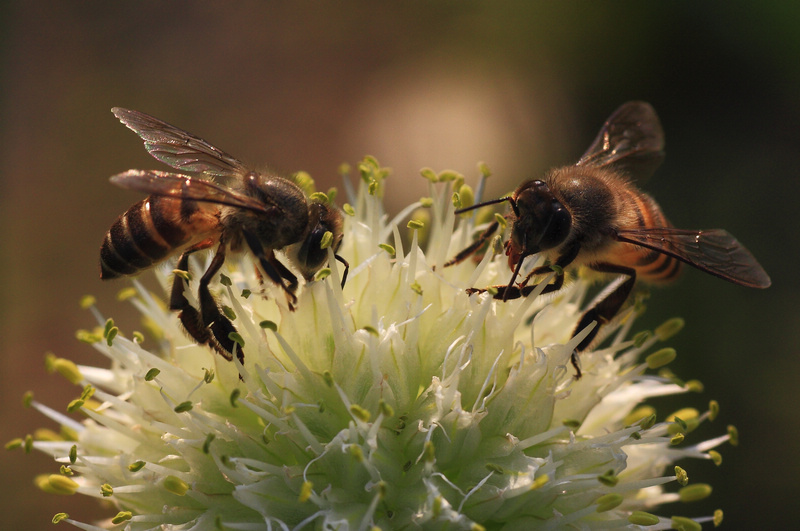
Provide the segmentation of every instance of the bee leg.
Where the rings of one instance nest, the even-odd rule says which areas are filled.
[[[546,285],[541,293],[544,294],[554,292],[559,290],[563,287],[565,276],[563,269],[561,272],[555,275],[553,282]],[[522,297],[527,297],[531,293],[538,288],[538,284],[532,285],[527,285],[528,278],[526,278],[519,288],[513,287],[519,290]],[[542,266],[542,267],[534,269],[531,276],[547,274],[552,272],[551,266]]]
[[[242,347],[230,338],[230,334],[238,332],[231,321],[222,313],[218,304],[209,290],[209,284],[224,263],[226,242],[222,240],[208,268],[199,281],[198,292],[200,311],[205,328],[210,330],[213,337],[209,344],[230,362],[235,348],[237,357],[240,363],[244,364],[244,355]]]
[[[271,249],[267,250],[263,247],[259,239],[247,231],[243,231],[247,243],[256,258],[258,259],[262,269],[273,282],[281,286],[286,294],[290,310],[294,311],[295,304],[297,303],[297,298],[295,292],[298,286],[298,282],[297,277],[280,262],[275,257],[274,253]],[[288,286],[284,283],[284,279],[288,282]]]
[[[611,290],[607,293],[601,294],[591,308],[584,312],[573,333],[573,337],[593,322],[598,323],[581,342],[572,355],[572,364],[576,370],[576,378],[580,378],[581,372],[578,363],[578,352],[585,350],[591,343],[599,332],[600,326],[610,321],[619,311],[629,296],[635,283],[636,277],[635,269],[607,263],[596,263],[589,267],[599,272],[628,276],[628,278],[616,285],[610,284]]]
[[[483,231],[473,243],[461,251],[453,258],[445,263],[442,267],[448,267],[460,263],[473,254],[496,232],[499,226],[498,222],[494,221]]]
[[[288,282],[288,286],[283,283],[283,281],[279,282],[288,293],[287,298],[291,295],[290,303],[297,301],[295,294],[298,287],[298,281],[297,276],[293,273],[282,263],[273,256],[269,261],[269,262],[277,271],[281,278],[286,280]]]
[[[343,289],[345,285],[348,275],[350,266],[348,261],[336,253],[334,256],[336,260],[343,264],[344,270],[341,280],[341,288]]]
[[[539,284],[527,285],[527,281],[530,277],[551,272],[550,266],[543,266],[533,270],[525,282],[519,285],[505,285],[491,286],[497,291],[493,297],[496,300],[511,300],[526,297],[538,288]],[[554,292],[559,290],[563,287],[564,279],[564,272],[556,275],[552,283],[546,285],[541,293],[543,294]],[[485,292],[487,289],[479,289],[471,288],[467,290],[468,294]]]
[[[530,271],[518,285],[512,282],[519,272],[524,256],[520,258],[511,281],[508,285],[493,286],[497,291],[493,298],[504,301],[521,297],[526,297],[538,288],[539,284],[527,285],[531,278],[547,274],[556,271],[555,279],[543,289],[542,294],[550,293],[560,290],[563,286],[566,267],[570,265],[578,255],[580,248],[580,244],[576,242],[571,245],[566,251],[558,257],[554,265],[555,267],[548,265],[539,266]],[[469,294],[477,290],[468,290]]]
[[[170,310],[179,311],[179,318],[184,328],[191,337],[201,344],[208,344],[211,339],[208,329],[204,326],[202,317],[199,311],[191,305],[184,295],[185,287],[185,281],[181,276],[175,275],[171,291],[169,306]],[[191,247],[182,253],[175,268],[182,271],[189,271],[188,261],[191,254],[197,251],[205,249],[211,246],[213,242],[212,240],[206,240]]]

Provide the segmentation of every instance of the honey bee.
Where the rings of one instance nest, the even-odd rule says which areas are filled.
[[[224,263],[227,253],[248,250],[254,255],[262,273],[282,289],[287,298],[290,309],[297,303],[298,277],[276,257],[275,251],[283,251],[288,261],[309,282],[328,260],[328,251],[323,246],[323,239],[329,240],[335,254],[342,242],[342,213],[325,202],[309,199],[294,181],[280,176],[252,171],[240,161],[196,136],[141,112],[113,107],[114,116],[143,139],[146,150],[155,158],[178,170],[201,174],[208,179],[176,173],[150,170],[130,170],[111,177],[110,181],[120,187],[150,194],[123,213],[106,233],[100,252],[101,279],[106,280],[136,274],[178,253],[177,270],[188,272],[190,254],[216,246],[215,254],[198,283],[198,308],[194,308],[184,295],[186,285],[181,275],[175,275],[169,303],[170,310],[178,311],[183,327],[199,344],[206,344],[231,361],[234,353],[243,364],[244,353],[230,336],[236,329],[222,311],[209,290],[209,285]],[[335,258],[344,265],[343,286],[350,266],[336,253]]]
[[[644,102],[633,101],[624,104],[610,116],[589,148],[575,165],[552,170],[541,179],[524,181],[511,195],[457,210],[462,213],[485,205],[508,202],[512,210],[505,216],[511,226],[510,235],[504,245],[512,275],[507,285],[492,286],[497,291],[493,298],[505,301],[529,295],[538,286],[528,283],[535,277],[555,271],[555,278],[543,288],[543,293],[554,292],[563,286],[566,269],[582,265],[599,272],[619,276],[583,314],[573,332],[573,337],[593,323],[598,323],[579,344],[571,358],[578,379],[581,375],[577,353],[590,345],[602,324],[607,323],[618,313],[629,296],[637,279],[654,283],[668,282],[677,276],[683,263],[739,285],[765,289],[771,285],[770,278],[751,253],[725,230],[685,230],[672,227],[656,202],[634,185],[631,179],[638,181],[648,178],[663,161],[664,136],[660,122],[652,106]],[[498,229],[500,224],[496,220],[468,247],[456,255],[446,266],[458,263],[477,251]],[[534,268],[517,284],[525,258],[538,254],[545,256],[545,265]],[[471,288],[468,293],[479,293],[487,290]]]

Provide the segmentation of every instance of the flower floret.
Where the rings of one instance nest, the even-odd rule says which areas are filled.
[[[453,528],[551,529],[566,526],[616,528],[647,525],[666,530],[672,521],[649,514],[660,503],[708,496],[708,485],[666,490],[677,479],[673,463],[687,457],[716,459],[714,448],[730,436],[693,446],[671,446],[670,426],[683,422],[682,435],[711,415],[697,412],[660,421],[645,401],[650,397],[687,392],[687,387],[648,372],[669,362],[675,351],[651,349],[681,327],[673,321],[652,335],[633,335],[636,305],[602,330],[608,346],[580,353],[582,379],[576,379],[570,362],[582,336],[572,337],[590,283],[579,277],[554,294],[501,302],[486,294],[468,294],[466,288],[506,283],[510,275],[505,258],[488,250],[482,258],[443,267],[480,230],[470,218],[456,217],[450,198],[456,186],[461,201],[474,201],[461,176],[427,171],[430,197],[403,210],[402,217],[425,205],[428,221],[412,225],[406,239],[399,228],[403,217],[387,221],[381,200],[388,172],[372,157],[359,164],[360,187],[344,186],[349,195],[341,253],[352,265],[344,288],[330,250],[331,274],[302,286],[294,312],[258,274],[251,256],[229,263],[215,293],[238,332],[236,343],[246,351],[244,364],[226,360],[182,334],[177,316],[137,281],[124,297],[142,313],[146,333],[129,334],[102,316],[94,299],[84,301],[103,330],[91,346],[109,360],[109,368],[77,367],[67,377],[95,392],[78,405],[86,418],[80,423],[33,400],[34,407],[75,432],[76,440],[33,443],[74,471],[75,491],[111,500],[121,512],[114,518],[132,529],[150,529],[159,524],[177,529],[256,528],[366,529]],[[156,273],[166,289],[173,271],[167,266]]]

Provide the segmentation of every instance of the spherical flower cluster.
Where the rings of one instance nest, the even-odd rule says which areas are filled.
[[[80,366],[51,356],[49,364],[84,389],[68,409],[84,414],[81,421],[32,400],[33,406],[62,425],[61,436],[27,440],[27,445],[55,457],[62,473],[38,478],[43,490],[87,495],[112,501],[120,512],[97,524],[81,523],[62,513],[54,518],[84,529],[174,530],[347,529],[694,529],[722,514],[697,519],[657,516],[662,504],[705,497],[711,487],[687,483],[686,473],[674,463],[684,458],[721,459],[713,449],[732,435],[689,445],[691,428],[715,414],[688,409],[661,419],[644,401],[653,396],[683,393],[696,387],[651,371],[672,359],[674,350],[652,348],[680,328],[680,320],[670,320],[653,333],[630,333],[638,307],[634,305],[600,331],[606,347],[581,353],[582,378],[576,379],[569,357],[582,337],[572,337],[589,284],[579,277],[555,294],[502,302],[485,293],[468,295],[465,288],[507,283],[510,273],[505,259],[488,250],[482,260],[469,259],[451,267],[441,266],[474,238],[476,227],[472,218],[455,218],[453,202],[466,201],[471,191],[455,173],[426,171],[431,195],[388,220],[381,201],[387,171],[369,157],[359,166],[360,186],[348,191],[344,242],[339,250],[352,266],[344,289],[337,268],[322,270],[315,281],[302,285],[295,311],[290,311],[280,290],[261,279],[248,255],[228,263],[215,289],[221,306],[237,328],[246,355],[243,367],[191,342],[161,298],[136,282],[122,294],[142,312],[145,333],[121,331],[89,299],[86,303],[98,320],[98,329],[79,334],[110,362],[107,368]],[[166,287],[173,273],[163,268],[156,272]],[[408,227],[399,221],[420,210]]]

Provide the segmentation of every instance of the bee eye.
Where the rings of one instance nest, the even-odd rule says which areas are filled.
[[[571,226],[571,215],[563,205],[554,199],[549,208],[549,214],[546,218],[547,220],[540,243],[540,247],[544,249],[555,247],[565,240],[569,234]]]
[[[323,249],[322,244],[324,236],[328,232],[323,225],[318,224],[308,235],[303,244],[300,253],[300,257],[305,266],[309,270],[317,271],[324,264],[328,257],[328,253],[327,248]]]
[[[533,253],[554,248],[561,244],[568,237],[572,223],[571,215],[559,200],[555,198],[546,183],[542,181],[532,181],[524,186],[518,193],[516,198],[519,214],[512,230],[512,239],[517,247],[527,253]]]

